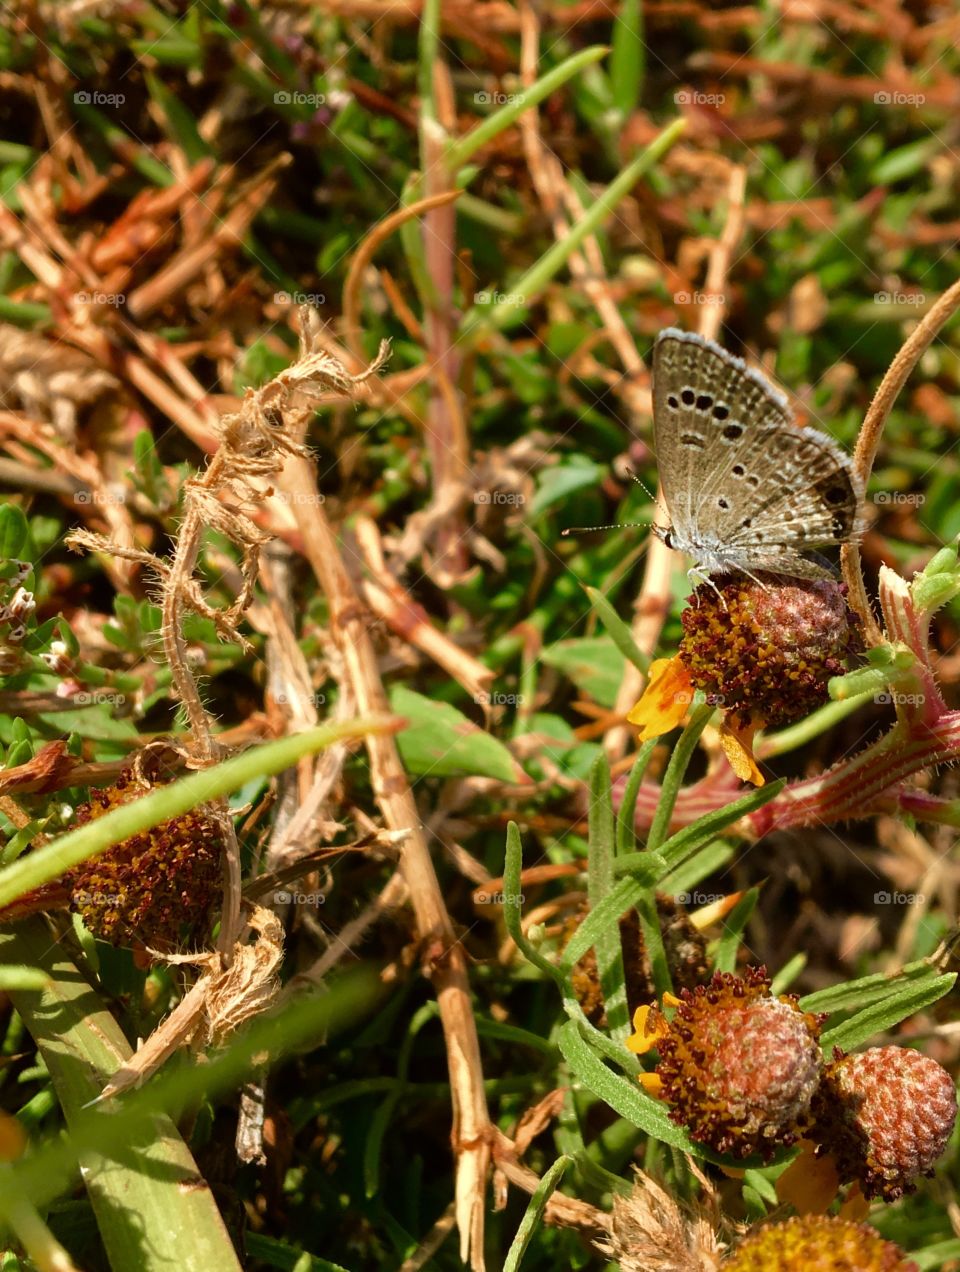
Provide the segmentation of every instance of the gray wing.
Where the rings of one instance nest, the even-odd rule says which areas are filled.
[[[696,335],[668,329],[659,336],[654,353],[654,428],[660,474],[667,503],[680,539],[696,543],[715,537],[731,560],[766,570],[788,565],[798,574],[799,551],[845,542],[858,533],[863,488],[854,475],[850,459],[834,441],[815,429],[795,427],[786,399],[757,372],[719,346]]]

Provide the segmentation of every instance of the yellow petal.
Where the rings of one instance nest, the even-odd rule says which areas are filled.
[[[656,659],[650,666],[647,685],[639,701],[627,714],[626,719],[640,730],[640,742],[657,737],[675,728],[682,722],[693,699],[693,687],[687,669],[678,656],[668,659]]]
[[[765,785],[765,779],[758,768],[753,756],[753,738],[759,727],[756,723],[742,729],[734,729],[725,720],[719,731],[719,740],[732,769],[741,780],[750,782],[757,787]]]
[[[799,1215],[825,1214],[836,1197],[839,1187],[839,1178],[834,1159],[830,1154],[818,1158],[814,1156],[815,1145],[805,1139],[801,1146],[801,1153],[779,1177],[776,1182],[776,1192],[780,1201],[793,1206]]]
[[[657,1044],[669,1031],[668,1023],[656,1007],[652,1005],[644,1005],[636,1009],[633,1021],[635,1032],[627,1038],[625,1044],[628,1049],[636,1054],[641,1055],[655,1048]]]
[[[656,1073],[642,1073],[638,1076],[638,1080],[646,1092],[654,1098],[661,1098],[663,1082]]]
[[[858,1181],[853,1186],[838,1212],[838,1217],[857,1223],[863,1222],[870,1210],[870,1204],[861,1192]]]

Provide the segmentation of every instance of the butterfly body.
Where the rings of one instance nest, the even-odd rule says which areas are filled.
[[[863,489],[849,456],[826,433],[795,425],[786,398],[741,360],[705,338],[668,327],[658,337],[653,357],[654,436],[664,497],[673,525],[654,530],[666,544],[694,558],[697,573],[707,576],[733,571],[777,573],[807,579],[830,577],[829,571],[803,553],[848,542],[859,534]]]

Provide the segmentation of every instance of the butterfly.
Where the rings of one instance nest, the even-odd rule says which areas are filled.
[[[813,428],[796,426],[786,398],[758,372],[714,342],[696,334],[668,327],[658,335],[653,354],[654,441],[664,498],[672,525],[653,529],[667,546],[689,555],[695,562],[693,573],[705,578],[734,570],[767,572],[805,579],[831,578],[831,571],[804,555],[807,551],[846,543],[860,534],[864,487],[849,457],[833,439]]]

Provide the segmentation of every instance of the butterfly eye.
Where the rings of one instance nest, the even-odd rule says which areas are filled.
[[[713,417],[718,421],[724,421],[729,415],[729,407],[722,403],[717,403],[713,409]]]
[[[711,407],[713,400],[711,396],[706,394],[702,394],[696,398],[696,407],[698,411],[706,411]]]
[[[688,407],[694,405],[696,398],[696,396],[693,390],[689,388],[684,388],[681,393],[681,400],[684,405]]]

